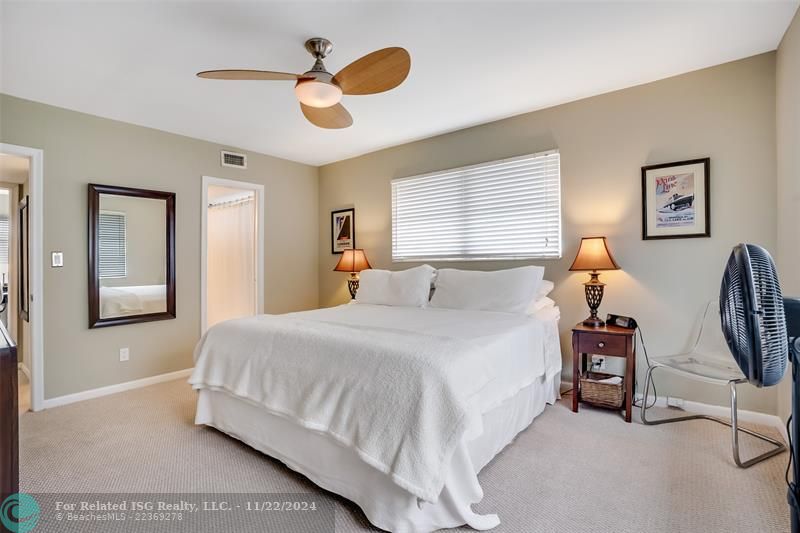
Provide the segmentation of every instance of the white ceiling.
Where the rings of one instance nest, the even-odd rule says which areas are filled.
[[[770,1],[510,2],[490,1],[392,2],[161,2],[51,3],[2,1],[2,18],[0,90],[11,95],[317,165],[449,131],[734,60],[775,49],[796,10],[798,1]],[[346,130],[322,130],[306,122],[299,109],[290,82],[241,82],[196,79],[199,70],[238,67],[303,72],[313,63],[302,44],[312,36],[324,36],[334,42],[334,52],[325,63],[333,73],[362,55],[385,46],[404,46],[413,56],[410,77],[396,90],[378,95],[345,97],[344,102],[354,117],[354,125]]]

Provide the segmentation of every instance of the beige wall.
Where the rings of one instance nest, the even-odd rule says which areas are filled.
[[[588,314],[581,284],[587,275],[567,272],[581,236],[608,235],[611,249],[623,270],[601,275],[608,285],[601,313],[614,312],[635,316],[641,325],[651,355],[674,353],[686,347],[706,301],[717,297],[722,270],[732,246],[741,241],[758,242],[774,252],[776,248],[775,91],[775,53],[767,54],[447,134],[325,166],[320,169],[319,210],[319,271],[320,305],[329,306],[348,301],[344,274],[332,272],[338,257],[330,254],[330,210],[351,206],[356,207],[356,238],[374,267],[400,269],[413,265],[391,263],[390,179],[558,148],[562,166],[564,258],[540,263],[557,286],[553,296],[562,309],[561,333],[566,368],[570,368],[569,328]],[[707,156],[711,157],[711,238],[662,241],[642,241],[640,166]],[[726,404],[728,391],[660,375],[656,377],[660,393],[711,403]],[[741,394],[742,408],[775,413],[775,391],[748,389]],[[519,261],[452,264],[461,268],[497,269],[523,264]],[[639,372],[641,388],[644,361],[640,352]]]
[[[800,212],[800,13],[797,13],[777,51],[776,79],[777,99],[776,106],[777,122],[777,203],[778,223],[777,264],[784,295],[789,296],[800,297],[800,221],[797,216]],[[785,419],[791,414],[791,380],[787,377],[779,388],[778,405],[778,415]]]
[[[249,152],[247,170],[221,168],[218,157],[223,146],[2,95],[0,101],[0,141],[44,149],[44,249],[46,262],[52,249],[65,253],[65,267],[44,269],[44,311],[45,319],[44,362],[45,398],[49,398],[191,367],[192,351],[200,330],[200,240],[201,180],[203,175],[257,182],[265,185],[265,306],[267,313],[315,308],[318,301],[317,245],[318,179],[317,168]],[[89,330],[87,326],[87,186],[89,182],[172,191],[176,193],[177,257],[177,320]],[[130,347],[130,362],[119,363],[118,351],[120,347]]]

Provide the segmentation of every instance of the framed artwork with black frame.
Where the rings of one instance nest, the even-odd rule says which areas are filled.
[[[356,248],[355,237],[355,208],[348,208],[331,212],[331,254],[341,254],[344,250]]]
[[[646,166],[642,167],[642,236],[643,240],[710,237],[710,157],[690,160]]]

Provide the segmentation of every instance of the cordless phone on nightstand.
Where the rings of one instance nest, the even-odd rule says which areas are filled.
[[[623,315],[607,314],[606,324],[629,329],[637,329],[637,323],[633,318],[624,316]]]

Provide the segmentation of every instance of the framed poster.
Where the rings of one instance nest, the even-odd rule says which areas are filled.
[[[342,210],[332,211],[331,216],[331,246],[332,254],[340,254],[347,249],[355,248],[355,221],[354,223],[355,212],[354,207]]]
[[[681,238],[710,237],[710,158],[704,158],[642,167],[642,236],[643,240]]]

